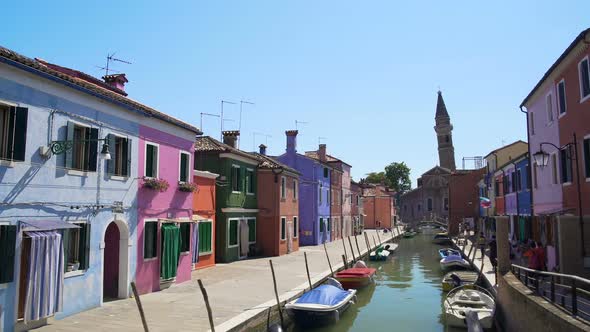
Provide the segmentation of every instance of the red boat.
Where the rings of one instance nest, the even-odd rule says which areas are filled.
[[[355,268],[350,268],[337,273],[336,273],[335,277],[342,285],[343,289],[358,289],[368,285],[372,280],[372,278],[376,271],[376,269],[363,267],[362,268],[354,267]]]

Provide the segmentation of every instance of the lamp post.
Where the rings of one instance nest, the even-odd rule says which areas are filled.
[[[52,141],[50,144],[50,149],[53,154],[58,155],[64,153],[69,150],[72,149],[75,143],[97,142],[101,141],[106,142],[106,139],[87,139],[85,140],[70,140]],[[111,160],[108,143],[104,143],[100,153],[100,157],[105,160]]]
[[[585,257],[584,230],[581,193],[579,163],[577,147],[577,138],[575,133],[573,133],[573,141],[565,144],[560,147],[552,143],[548,142],[541,142],[539,146],[539,151],[533,154],[534,160],[539,167],[543,168],[548,164],[549,156],[550,155],[543,150],[543,145],[547,145],[552,146],[560,151],[566,148],[570,150],[566,155],[566,156],[571,162],[575,162],[576,166],[576,184],[577,190],[579,222],[581,243],[581,251],[582,257]],[[574,150],[574,156],[571,155],[571,151],[572,147]]]

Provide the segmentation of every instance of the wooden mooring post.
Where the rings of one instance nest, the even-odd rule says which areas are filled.
[[[215,330],[212,312],[209,301],[207,292],[201,280],[202,279],[198,279],[198,284],[202,294],[206,307],[207,312],[208,314],[208,318],[210,326],[211,332],[215,332]]]
[[[346,255],[342,255],[343,262],[344,266],[344,269],[347,269],[348,267],[347,260],[345,256]]]
[[[333,278],[334,274],[331,264],[327,249],[325,242],[324,245],[323,243],[324,248],[328,263],[331,273],[331,275]]]
[[[271,269],[273,281],[274,289],[275,296],[278,308],[281,323],[281,327],[285,326],[284,325],[284,323],[283,316],[281,306],[278,293],[276,278],[273,265],[272,260],[269,260],[269,262]]]
[[[135,301],[139,311],[142,323],[144,330],[144,332],[149,332],[149,330],[146,319],[145,315],[141,302],[139,294],[137,290],[135,282],[131,282],[131,285],[132,291],[134,295]]]
[[[355,241],[358,253],[359,253],[359,260],[362,256],[361,251],[359,245],[357,236],[354,236]]]
[[[368,237],[367,233],[365,231],[364,236],[368,252],[370,253],[372,250]]]
[[[356,262],[356,258],[353,250],[352,242],[349,235],[348,240],[350,247],[352,255],[353,261]]]
[[[379,244],[382,244],[382,242],[379,235],[379,230],[376,230],[377,237],[379,241]]]
[[[378,245],[374,235],[372,233],[372,237],[374,241],[375,245],[375,250],[378,246]]]
[[[313,287],[310,276],[309,270],[307,257],[306,252],[304,252],[305,264],[307,274],[308,282],[309,282],[310,290],[314,288]]]
[[[342,237],[342,241],[344,250],[344,256],[347,260],[348,259],[347,252],[346,248],[345,241],[344,237]]]

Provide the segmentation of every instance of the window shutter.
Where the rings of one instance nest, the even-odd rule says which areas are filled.
[[[4,226],[0,226],[0,266],[2,267],[0,270],[0,283],[6,283],[14,281],[14,274],[15,254],[17,227],[13,225],[8,225]]]
[[[27,124],[28,112],[27,108],[17,107],[14,116],[14,121],[13,144],[11,144],[11,153],[8,155],[12,156],[12,160],[24,161],[25,157],[26,144]]]
[[[70,252],[69,240],[70,236],[70,230],[68,229],[64,229],[62,235],[62,242],[64,254],[64,271],[66,271],[69,260]]]
[[[67,149],[65,153],[65,167],[69,168],[73,168],[73,149]],[[72,122],[68,121],[67,123],[67,127],[66,140],[71,141],[74,139],[74,130],[75,124]]]
[[[123,164],[123,175],[126,176],[130,176],[131,165],[132,155],[132,140],[129,138],[127,138],[127,143],[124,147],[125,149],[123,152],[123,156],[126,156],[126,160]]]
[[[89,268],[90,254],[90,242],[91,232],[90,234],[91,225],[87,223],[88,224],[84,224],[80,230],[80,248],[82,248],[80,258],[80,269],[85,270]]]
[[[88,151],[89,155],[87,161],[88,159],[88,164],[86,169],[89,171],[95,172],[97,169],[97,162],[98,148],[99,141],[97,141],[98,137],[98,128],[91,128],[90,130],[88,146]]]
[[[108,144],[109,150],[111,153],[111,159],[106,162],[107,166],[107,174],[114,174],[115,170],[115,166],[116,158],[117,155],[115,149],[116,142],[115,141],[115,136],[111,134],[108,134],[106,138],[106,144]]]

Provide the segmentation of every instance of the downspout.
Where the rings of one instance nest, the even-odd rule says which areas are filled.
[[[534,167],[535,167],[534,163],[532,162],[531,155],[532,157],[530,139],[529,121],[528,110],[523,110],[523,105],[521,104],[519,108],[521,112],[525,114],[526,118],[527,138],[528,151],[530,170],[531,168],[531,183],[531,194],[530,211],[531,223],[534,216],[534,185],[533,185],[536,179],[536,176],[534,180],[532,176],[533,168]],[[536,175],[536,173],[536,168],[534,171]],[[518,220],[518,223],[520,223],[520,220]]]

